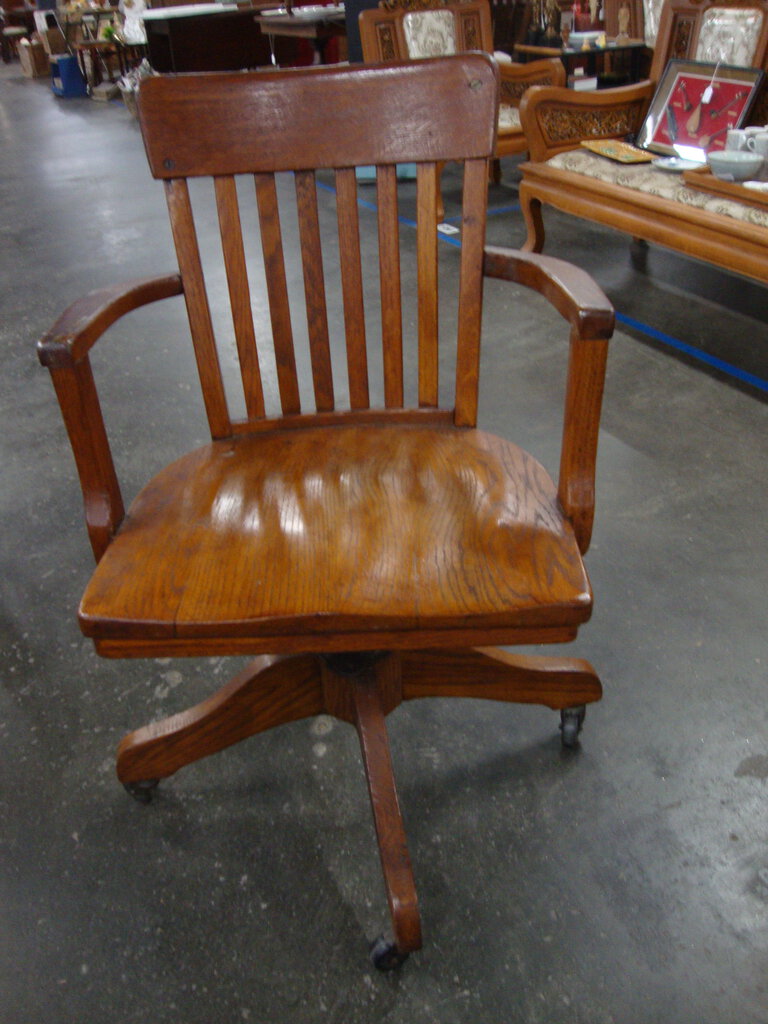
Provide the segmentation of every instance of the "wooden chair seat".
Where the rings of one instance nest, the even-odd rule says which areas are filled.
[[[387,646],[424,646],[423,629],[457,634],[466,627],[519,630],[574,627],[590,616],[589,586],[573,531],[558,505],[556,490],[547,473],[531,456],[509,442],[481,432],[417,427],[349,427],[280,432],[217,442],[182,458],[159,474],[140,494],[96,569],[80,607],[83,632],[95,638],[159,639],[249,638],[257,648],[277,652],[295,647],[297,633],[305,650],[323,649],[334,632],[397,632]]]

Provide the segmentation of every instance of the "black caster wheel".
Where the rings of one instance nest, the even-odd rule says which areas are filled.
[[[394,942],[387,939],[382,935],[375,940],[370,949],[370,954],[371,960],[375,968],[382,971],[389,971],[399,968],[408,958],[408,953],[401,953]]]
[[[561,735],[561,740],[563,747],[571,749],[577,746],[578,742],[578,737],[582,729],[586,711],[585,706],[578,706],[561,710],[561,721],[560,725]]]
[[[140,803],[150,803],[152,799],[153,793],[159,783],[160,779],[150,779],[133,782],[124,783],[124,787],[129,794]]]

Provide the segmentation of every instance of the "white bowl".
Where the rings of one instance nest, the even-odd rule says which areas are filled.
[[[742,150],[722,150],[712,152],[707,155],[707,159],[713,174],[720,179],[728,180],[741,181],[754,178],[761,169],[763,162],[763,158],[760,154]]]

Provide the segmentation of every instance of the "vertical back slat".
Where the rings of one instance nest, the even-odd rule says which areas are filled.
[[[438,259],[437,236],[437,205],[439,181],[439,171],[435,164],[419,164],[417,170],[417,272],[418,294],[418,363],[419,367],[418,398],[420,407],[438,407]]]
[[[301,410],[283,252],[276,186],[274,175],[270,173],[258,173],[254,175],[259,215],[262,244],[279,390],[283,414],[298,414]]]
[[[223,252],[247,414],[249,419],[264,417],[265,412],[263,393],[251,307],[251,301],[235,181],[233,177],[216,176],[214,180]]]
[[[460,290],[458,316],[458,344],[457,355],[455,421],[458,426],[475,427],[477,419],[482,292],[483,288],[482,270],[486,220],[486,204],[488,161],[482,158],[465,161],[464,172]]]
[[[317,411],[332,411],[334,407],[334,396],[324,279],[315,176],[313,171],[296,171],[295,178],[307,317],[313,384]]]
[[[403,385],[402,317],[396,170],[396,165],[377,166],[377,195],[379,254],[385,401],[386,408],[401,408],[404,402]]]
[[[180,271],[184,284],[184,292],[196,358],[210,430],[213,438],[227,437],[231,432],[231,426],[207,297],[188,188],[185,179],[169,179],[165,185],[172,230]]]
[[[367,409],[369,405],[368,373],[365,324],[356,176],[354,168],[337,169],[335,176],[336,188],[341,280],[343,300],[350,404],[352,409]]]

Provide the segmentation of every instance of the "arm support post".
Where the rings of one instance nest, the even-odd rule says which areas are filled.
[[[598,432],[608,345],[614,326],[614,312],[611,303],[587,273],[555,258],[491,247],[485,249],[484,273],[488,276],[515,282],[539,292],[570,324],[570,344],[558,491],[559,500],[574,529],[580,550],[585,553],[589,545],[594,512],[594,487]]]
[[[89,359],[88,352],[102,334],[121,316],[147,303],[182,293],[182,284],[178,274],[165,277],[136,281],[125,286],[101,289],[74,302],[37,344],[40,362],[50,370],[77,467],[84,501],[86,522],[90,540],[97,562],[106,549],[124,516],[124,507]]]

